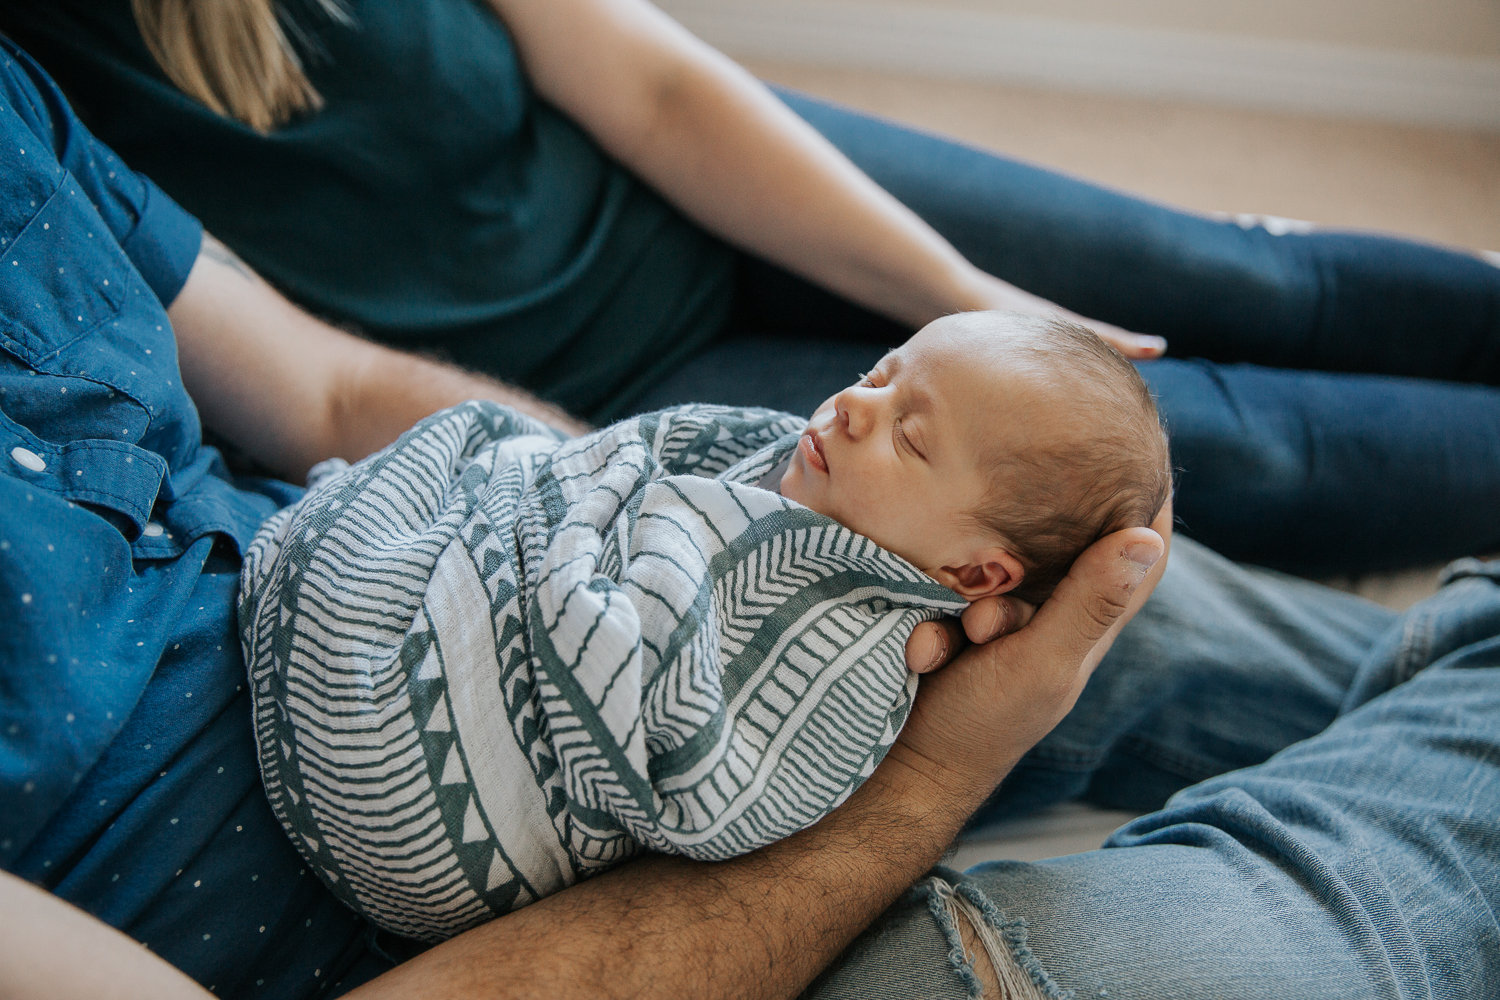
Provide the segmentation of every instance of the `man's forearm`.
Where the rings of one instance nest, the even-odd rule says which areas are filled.
[[[893,761],[876,772],[844,805],[811,828],[745,856],[714,864],[657,855],[638,860],[454,938],[349,995],[357,1000],[433,995],[462,1000],[472,997],[604,998],[683,997],[744,1000],[795,997],[851,940],[939,858],[983,793],[940,789],[933,780]]]
[[[636,861],[447,941],[349,994],[359,1000],[437,996],[451,999],[533,997],[543,1000],[622,997],[783,998],[795,995],[863,928],[934,862],[964,820],[1031,744],[1070,709],[1108,639],[1145,599],[1163,566],[1164,539],[1147,529],[1128,529],[1094,543],[1031,622],[1017,632],[965,650],[954,663],[923,680],[914,712],[886,760],[848,801],[813,827],[748,855],[714,865],[658,856]],[[19,952],[0,956],[0,986],[40,984],[41,996],[99,996],[102,969],[112,996],[154,998],[181,988],[181,995],[195,995],[191,983],[90,917],[0,876],[0,911],[37,924]],[[24,889],[42,910],[15,905]],[[86,951],[94,965],[77,960]],[[1171,522],[1167,509],[1157,525]]]
[[[315,462],[335,456],[355,460],[389,443],[417,421],[439,409],[476,397],[507,403],[571,434],[585,427],[564,412],[516,388],[427,359],[404,354],[361,339],[325,324],[290,304],[218,241],[205,234],[202,251],[182,291],[168,310],[177,337],[183,382],[197,404],[203,423],[279,474],[297,482]]]
[[[338,430],[339,456],[354,460],[385,446],[419,420],[443,408],[471,399],[486,399],[500,402],[573,436],[588,431],[588,426],[559,408],[515,386],[429,358],[408,354],[358,340],[352,347],[360,352],[359,363],[351,368],[345,391],[341,394],[332,421]]]
[[[795,995],[940,856],[967,818],[1036,741],[1069,711],[1111,639],[1145,601],[1162,572],[1172,516],[1169,503],[1150,529],[1127,529],[1094,543],[1028,626],[963,652],[953,664],[924,678],[909,723],[875,774],[840,807],[814,826],[742,857],[711,865],[661,856],[636,861],[454,938],[351,994],[361,1000],[439,995],[460,1000],[479,997],[594,998],[630,997],[783,998]],[[975,623],[984,638],[996,633]]]

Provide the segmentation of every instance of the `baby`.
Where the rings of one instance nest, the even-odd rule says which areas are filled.
[[[1047,598],[1085,547],[1112,531],[1150,524],[1165,503],[1171,482],[1168,448],[1150,392],[1134,367],[1091,331],[1066,321],[995,313],[968,313],[949,316],[930,324],[851,386],[818,407],[772,489],[874,540],[969,601],[1007,592],[1036,604]]]
[[[272,808],[312,868],[337,896],[381,926],[404,935],[437,940],[542,897],[647,848],[711,860],[740,854],[817,822],[871,774],[905,721],[917,680],[904,669],[904,644],[915,625],[999,592],[1043,601],[1080,551],[1106,532],[1152,522],[1171,489],[1167,449],[1151,397],[1134,369],[1088,330],[1065,323],[977,312],[936,320],[806,420],[768,411],[692,405],[639,416],[572,440],[500,405],[473,401],[432,416],[377,455],[316,477],[306,498],[266,521],[244,559],[240,614],[263,780]]]

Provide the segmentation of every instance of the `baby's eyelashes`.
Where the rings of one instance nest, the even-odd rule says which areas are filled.
[[[901,420],[896,420],[893,427],[893,433],[896,437],[898,446],[902,446],[919,459],[926,460],[926,456],[907,434]]]

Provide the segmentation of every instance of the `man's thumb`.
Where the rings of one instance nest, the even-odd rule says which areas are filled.
[[[1162,556],[1166,547],[1160,535],[1148,528],[1131,528],[1114,533],[1098,541],[1078,557],[1069,573],[1043,605],[1031,627],[1041,626],[1043,617],[1054,619],[1041,630],[1068,648],[1056,651],[1061,655],[1070,655],[1076,662],[1084,659],[1127,609],[1132,595]]]

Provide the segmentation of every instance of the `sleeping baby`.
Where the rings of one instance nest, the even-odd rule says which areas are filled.
[[[347,904],[394,933],[436,941],[533,901],[647,849],[714,861],[747,852],[810,825],[841,803],[878,765],[905,721],[917,683],[904,664],[904,643],[916,625],[997,593],[1044,601],[1082,550],[1107,532],[1151,524],[1171,490],[1167,445],[1150,395],[1135,369],[1089,331],[1067,323],[995,313],[964,313],[935,321],[806,419],[769,411],[693,405],[642,415],[571,440],[502,405],[474,401],[428,417],[388,448],[354,465],[324,464],[305,497],[263,525],[244,561],[240,614],[263,782],[274,811],[315,872]]]

